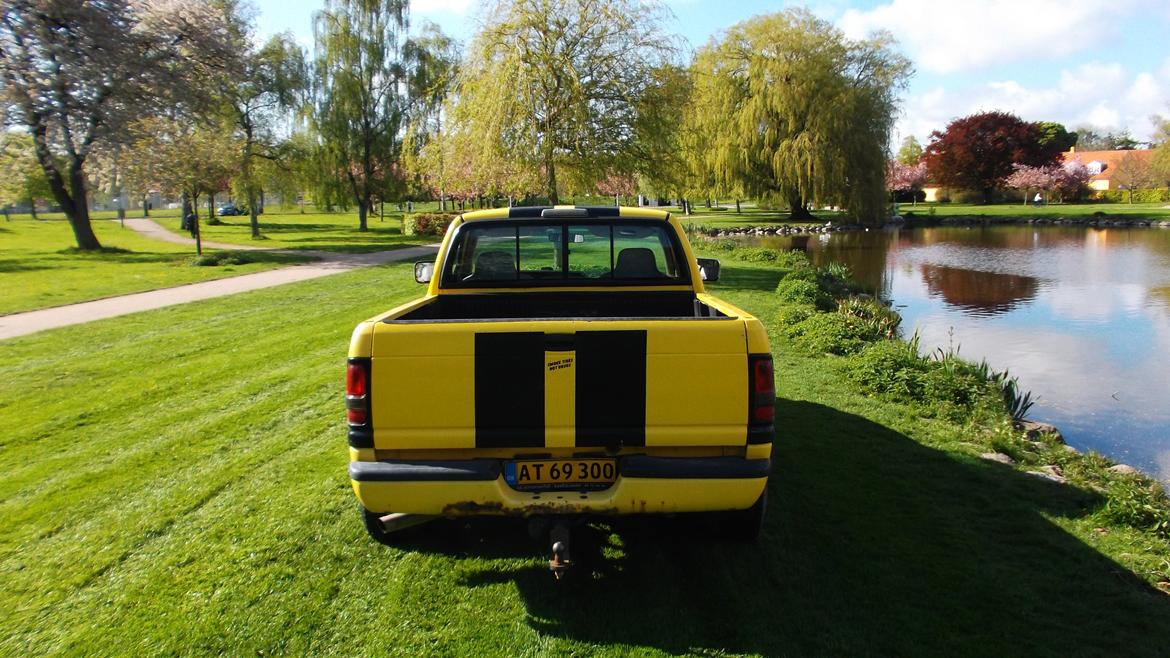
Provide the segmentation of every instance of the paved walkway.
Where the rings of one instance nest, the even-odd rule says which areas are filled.
[[[139,218],[125,218],[124,223],[125,227],[129,228],[150,238],[165,242],[195,246],[195,239],[177,234],[162,226],[150,218],[141,217]],[[232,244],[203,240],[202,246],[210,249],[233,250],[265,250],[264,247]]]
[[[0,316],[0,340],[34,333],[46,330],[206,299],[313,279],[359,268],[432,256],[437,252],[437,244],[371,253],[357,254],[293,251],[287,253],[317,256],[323,259],[316,262],[221,279],[4,316]],[[125,219],[127,226],[158,239],[192,245],[193,240],[176,235],[148,219]],[[204,242],[205,246],[213,248],[240,249],[247,247]]]

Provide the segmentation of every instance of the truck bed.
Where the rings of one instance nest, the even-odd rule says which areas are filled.
[[[430,302],[400,315],[389,318],[387,322],[396,323],[517,319],[720,319],[731,319],[728,315],[716,308],[699,301],[693,292],[610,292],[552,292],[446,295],[431,298]]]

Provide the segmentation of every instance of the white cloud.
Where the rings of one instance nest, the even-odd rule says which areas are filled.
[[[1154,127],[1149,118],[1155,114],[1166,114],[1170,105],[1170,58],[1153,70],[1135,73],[1116,63],[1088,63],[1062,72],[1050,87],[1027,87],[1014,80],[991,81],[966,87],[946,89],[939,87],[906,97],[897,129],[899,136],[914,135],[923,141],[933,130],[941,130],[953,119],[980,111],[1000,110],[1010,112],[1030,121],[1049,120],[1061,122],[1071,129],[1084,123],[1112,130],[1129,129],[1138,140],[1149,139]]]
[[[860,38],[875,30],[887,30],[896,34],[920,69],[940,73],[975,70],[1003,63],[1031,60],[1053,60],[1108,42],[1125,23],[1124,17],[1140,6],[1159,6],[1154,0],[1114,0],[1105,11],[1100,1],[1092,0],[974,0],[963,2],[939,2],[935,0],[894,0],[869,10],[848,9],[837,22],[849,37]]]

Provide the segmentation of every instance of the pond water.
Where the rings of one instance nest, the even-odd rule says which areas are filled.
[[[879,291],[902,315],[905,335],[918,330],[923,351],[953,348],[970,361],[986,358],[995,369],[1007,369],[1038,399],[1028,417],[1056,424],[1073,447],[1095,450],[1170,483],[1170,228],[1105,229],[1019,226],[906,228],[795,237],[766,237],[751,240],[765,247],[804,249],[818,265],[834,261],[848,263],[857,278]]]

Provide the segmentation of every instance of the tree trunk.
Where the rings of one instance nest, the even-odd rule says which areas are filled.
[[[149,195],[144,195],[142,200],[143,214],[144,217],[149,217]]]
[[[214,193],[209,193],[207,203],[207,217],[209,222],[215,217],[214,210]]]
[[[181,213],[180,230],[192,230],[188,217],[191,213],[192,206],[190,196],[186,191],[181,194]]]
[[[10,207],[6,204],[3,208],[3,213],[7,222],[11,222],[10,211]]]
[[[35,200],[31,195],[28,200],[30,209],[30,215],[33,220],[39,220],[35,206]]]
[[[736,211],[737,214],[741,214],[740,198],[739,200],[738,197],[735,201]]]
[[[550,156],[546,158],[546,191],[550,205],[559,205],[559,198],[557,192],[557,185],[555,165]]]
[[[248,206],[250,218],[251,234],[252,239],[259,239],[261,238],[256,201],[255,191],[250,187],[247,191],[248,201]]]
[[[262,213],[266,205],[266,201],[265,192],[262,186],[259,191],[260,195],[259,200],[259,207],[258,211]]]
[[[803,198],[797,194],[789,196],[790,214],[790,219],[796,221],[807,221],[816,219],[808,209]]]
[[[73,212],[66,214],[73,230],[79,249],[85,251],[101,250],[101,245],[94,232],[90,221],[84,174],[79,163],[74,163],[70,168],[69,173]]]

